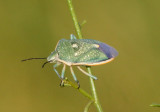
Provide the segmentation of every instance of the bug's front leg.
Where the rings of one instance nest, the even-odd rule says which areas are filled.
[[[53,68],[56,73],[61,80],[61,77],[56,69],[56,67],[57,67],[62,63],[55,63],[57,64],[53,65]]]
[[[78,90],[80,88],[80,84],[76,77],[76,75],[75,75],[73,70],[72,67],[73,66],[70,66],[70,70],[73,77],[75,81],[78,85],[78,89],[77,87]]]

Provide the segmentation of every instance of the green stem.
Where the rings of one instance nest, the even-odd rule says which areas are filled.
[[[88,98],[93,102],[94,100],[94,98],[88,93],[82,89],[81,88],[77,89],[79,87],[77,86],[79,85],[75,84],[67,79],[63,80],[63,83],[65,87],[70,86],[76,89],[83,95]]]
[[[84,110],[84,112],[88,112],[90,106],[93,102],[94,101],[90,101],[86,106]]]
[[[82,40],[81,28],[80,30],[79,24],[77,20],[77,18],[72,4],[72,0],[67,0],[68,2],[68,4],[72,18],[74,23],[77,34],[80,40],[81,38]]]
[[[98,111],[99,112],[103,112],[102,108],[99,102],[98,97],[97,95],[95,86],[93,78],[90,77],[90,81],[92,93],[95,101],[94,103]],[[87,67],[88,73],[91,74],[92,74],[91,71],[90,67]]]
[[[154,107],[160,107],[160,104],[152,104],[149,106]]]
[[[81,38],[82,40],[82,35],[78,21],[76,15],[72,4],[72,0],[67,0],[71,15],[72,15],[72,17],[75,27],[77,34],[80,40]],[[99,102],[97,95],[95,86],[94,81],[91,77],[90,80],[91,87],[92,91],[92,94],[94,98],[94,103],[98,111],[99,112],[103,112],[103,111]],[[89,73],[91,74],[91,70],[90,67],[87,67]]]

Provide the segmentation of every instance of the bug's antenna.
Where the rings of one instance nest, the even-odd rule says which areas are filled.
[[[31,58],[22,60],[20,61],[24,61],[36,59],[47,59],[45,58]]]
[[[42,65],[42,68],[44,68],[44,66],[48,63],[52,61],[48,61],[46,62]]]

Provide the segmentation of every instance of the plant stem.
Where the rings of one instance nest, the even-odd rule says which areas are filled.
[[[67,79],[63,80],[63,82],[65,87],[70,86],[76,89],[83,95],[88,98],[93,102],[94,100],[94,98],[88,93],[82,89],[81,88],[77,89],[79,87],[77,86],[79,85],[75,84]]]
[[[82,39],[82,35],[80,27],[78,22],[77,19],[74,9],[72,4],[72,0],[67,0],[71,15],[72,15],[72,17],[75,27],[77,34],[79,39]],[[103,112],[103,111],[99,102],[98,97],[97,95],[95,86],[94,81],[91,77],[90,79],[90,82],[91,86],[92,94],[94,98],[94,103],[98,111],[99,112]],[[91,70],[90,67],[87,67],[89,74],[91,74]]]
[[[82,36],[80,27],[78,22],[77,19],[74,9],[72,4],[72,0],[67,0],[68,2],[69,9],[74,23],[77,34],[80,40],[81,38],[82,40]]]
[[[84,112],[88,112],[90,106],[93,102],[94,101],[90,101],[86,106],[84,110]]]
[[[152,104],[149,106],[154,107],[160,107],[160,104]]]
[[[99,112],[103,112],[102,108],[99,102],[98,97],[96,91],[96,89],[93,78],[90,77],[90,81],[92,93],[93,96],[95,101],[94,103],[98,111]],[[90,67],[87,67],[88,73],[91,74],[92,74],[91,71]]]

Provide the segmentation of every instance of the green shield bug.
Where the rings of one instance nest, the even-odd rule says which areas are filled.
[[[71,35],[71,39],[63,39],[59,40],[55,49],[47,58],[47,61],[42,66],[43,68],[46,63],[57,63],[53,66],[54,70],[60,79],[63,80],[65,77],[65,73],[66,65],[70,67],[70,70],[72,75],[74,79],[80,87],[79,81],[77,79],[72,68],[72,66],[75,66],[82,72],[86,75],[96,80],[97,80],[97,77],[86,72],[82,69],[81,70],[80,66],[93,66],[105,64],[113,60],[118,54],[118,52],[112,47],[106,44],[96,40],[90,39],[76,39],[76,38],[72,33]],[[61,75],[60,75],[56,69],[59,65],[60,65],[63,64],[63,67]],[[46,59],[46,58],[28,58],[30,59],[21,60],[23,61],[35,59]]]

